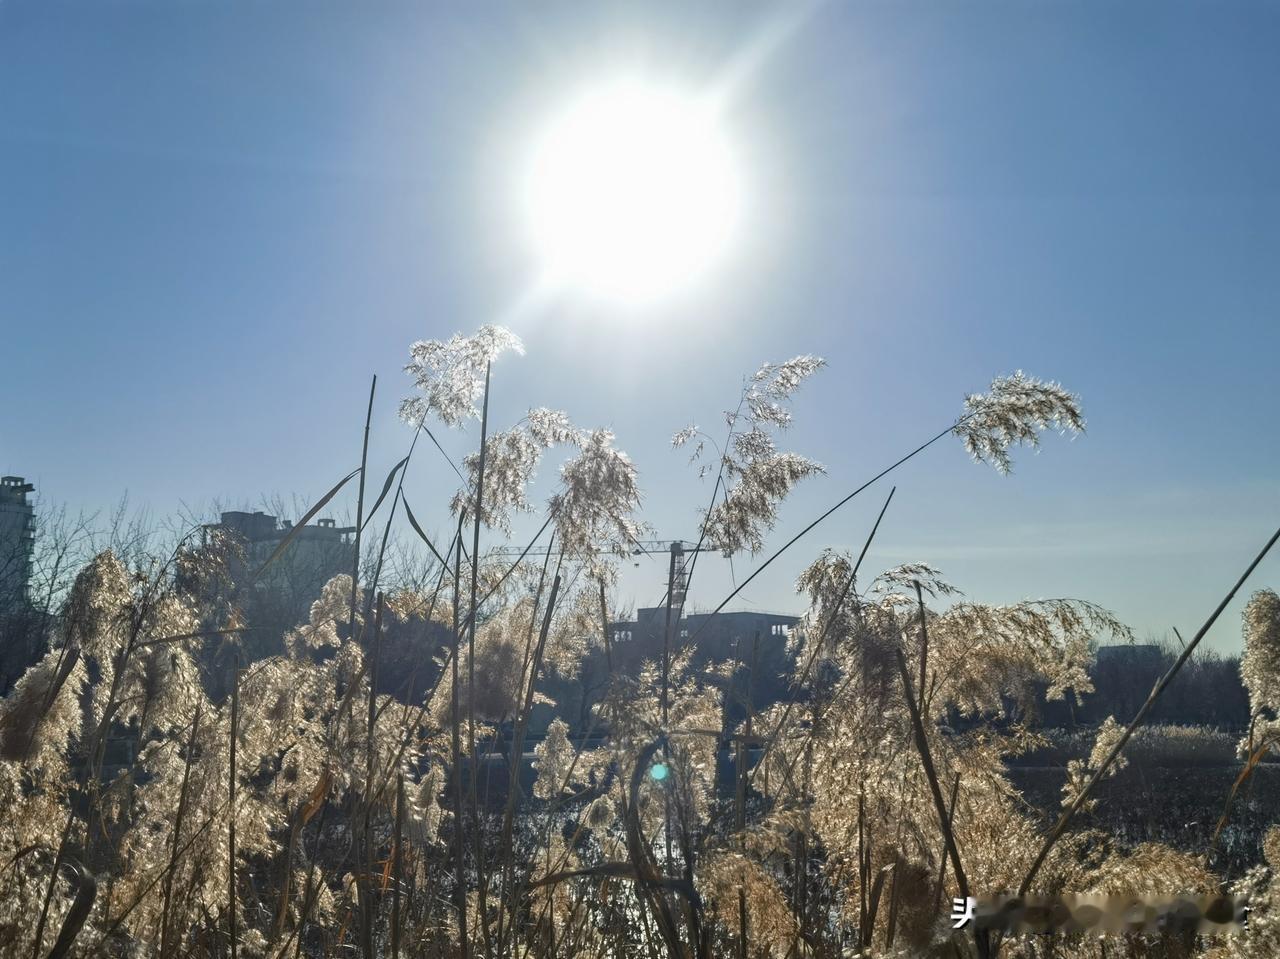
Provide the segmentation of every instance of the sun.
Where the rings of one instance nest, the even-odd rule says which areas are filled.
[[[738,222],[741,194],[737,164],[715,109],[697,99],[652,85],[628,81],[597,88],[578,98],[547,126],[534,148],[523,196],[532,246],[555,282],[611,299],[640,303],[679,289],[706,272],[726,252]]]

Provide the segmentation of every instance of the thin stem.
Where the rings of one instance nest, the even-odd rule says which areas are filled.
[[[385,603],[384,594],[378,592],[372,638],[369,651],[369,691],[367,707],[365,782],[362,804],[364,861],[360,870],[357,890],[360,894],[360,927],[361,943],[367,959],[374,959],[373,931],[376,920],[371,881],[373,871],[374,855],[372,832],[372,809],[375,798],[374,781],[376,724],[378,715],[376,705],[382,628]]]
[[[951,819],[945,805],[932,759],[922,718],[917,705],[904,655],[900,647],[896,652],[904,696],[910,714],[915,741],[928,782],[946,847],[952,863],[961,897],[969,898],[970,889],[956,843]],[[975,942],[980,959],[989,959],[990,941],[986,931],[975,930]]]
[[[355,531],[354,550],[350,604],[349,636],[354,637],[355,620],[358,601],[361,534],[363,525],[363,512],[367,465],[368,446],[371,420],[377,378],[374,374],[371,384],[363,436]]]
[[[200,717],[200,705],[197,701],[185,757],[183,776],[175,818],[169,866],[165,878],[162,896],[160,959],[168,959],[169,953],[170,913],[173,879],[177,866],[177,858],[181,840],[181,833],[188,806],[189,784]]]
[[[401,891],[403,884],[403,833],[405,794],[403,773],[397,776],[395,825],[393,849],[392,853],[394,869],[391,926],[391,959],[399,959],[401,934]]]
[[[239,658],[237,653],[233,664],[231,698],[228,811],[229,827],[228,856],[228,925],[231,959],[236,959],[237,951],[236,888],[236,833],[235,826],[236,812],[237,742],[239,730]]]
[[[691,645],[712,621],[736,596],[771,564],[800,539],[820,524],[849,501],[889,473],[949,434],[969,417],[964,417],[913,450],[848,494],[805,527],[771,555],[765,562],[756,569],[740,584],[708,615],[690,640]]]
[[[460,600],[462,529],[465,518],[464,510],[459,516],[458,531],[454,541],[455,551],[453,586],[453,653],[451,665],[451,753],[454,784],[454,805],[455,905],[458,915],[458,925],[462,959],[469,959],[470,949],[467,928],[464,817],[463,807],[460,728],[461,723],[459,694],[460,690],[459,657],[461,643],[460,622]]]
[[[479,824],[477,777],[478,765],[475,734],[475,642],[478,623],[477,608],[480,528],[482,523],[484,482],[487,454],[487,435],[491,364],[486,363],[479,458],[473,507],[474,511],[473,540],[468,625],[468,700],[467,709],[469,754],[471,758],[470,769],[470,804],[476,864],[481,890],[486,885],[484,878],[483,832]],[[487,956],[493,951],[483,901],[479,920]]]

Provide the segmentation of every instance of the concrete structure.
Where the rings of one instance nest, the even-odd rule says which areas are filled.
[[[699,667],[735,660],[748,664],[753,654],[755,638],[759,636],[758,663],[765,670],[781,669],[785,664],[785,645],[790,631],[798,621],[798,617],[786,614],[750,611],[722,612],[714,616],[707,613],[687,613],[681,617],[679,609],[674,609],[670,648],[673,655],[684,648],[696,637],[693,663]],[[611,624],[614,665],[626,672],[638,667],[642,660],[657,660],[662,654],[667,615],[665,606],[636,609],[636,620]]]
[[[0,615],[16,611],[26,606],[29,599],[28,594],[34,548],[34,507],[27,496],[35,487],[19,476],[0,476]]]
[[[708,635],[735,642],[740,639],[752,640],[758,632],[763,642],[771,638],[785,637],[800,619],[796,616],[778,613],[751,611],[728,611],[716,614],[689,612],[681,615],[678,635],[673,635],[672,648],[682,645],[677,639],[686,639],[700,632],[699,646],[704,647]],[[636,619],[633,623],[617,624],[621,627],[631,626],[634,634],[654,635],[661,639],[666,627],[666,606],[651,607],[636,610]],[[681,614],[679,608],[674,608],[673,617]],[[729,653],[726,648],[721,654]]]
[[[283,613],[297,620],[303,619],[325,583],[335,575],[352,573],[355,562],[355,527],[337,527],[334,520],[322,518],[316,524],[299,529],[286,549],[255,582],[252,578],[293,530],[292,522],[261,512],[226,511],[221,514],[221,522],[212,527],[232,536],[242,549],[243,558],[232,565],[231,578],[238,589],[251,584],[259,599],[270,600]]]
[[[787,692],[784,678],[792,663],[787,649],[789,632],[800,620],[795,615],[750,611],[683,614],[674,608],[670,650],[673,657],[693,645],[689,661],[694,673],[708,672],[727,663],[739,664],[726,691],[724,724],[731,729],[745,714],[745,688],[748,670],[754,658],[755,675],[750,684],[753,707],[757,712],[780,700]],[[543,732],[550,721],[558,715],[577,733],[594,726],[590,712],[609,686],[611,673],[615,676],[637,676],[645,662],[661,662],[667,617],[666,606],[637,609],[634,620],[610,622],[610,655],[593,647],[573,679],[548,676],[542,688],[558,705],[536,705],[529,729],[534,734]]]

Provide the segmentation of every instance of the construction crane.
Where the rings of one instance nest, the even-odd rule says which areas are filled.
[[[702,552],[714,552],[716,548],[683,540],[650,539],[646,540],[633,540],[630,555],[637,557],[643,555],[653,556],[657,552],[668,552],[670,557],[666,601],[673,609],[682,609],[686,600],[689,574],[688,556]],[[521,547],[508,546],[494,549],[492,553],[502,556],[545,556],[558,553],[555,549],[549,551],[544,547],[526,550]]]

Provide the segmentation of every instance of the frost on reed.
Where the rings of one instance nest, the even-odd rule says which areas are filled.
[[[49,955],[71,911],[75,862],[97,878],[97,892],[72,956],[224,957],[234,930],[238,956],[599,957],[991,956],[990,945],[950,929],[945,905],[959,890],[921,753],[929,755],[971,890],[1016,889],[1042,842],[1042,824],[1006,778],[1005,759],[1038,744],[1034,695],[1087,696],[1092,643],[1130,635],[1107,611],[1081,600],[1037,600],[998,606],[971,601],[923,561],[856,578],[852,554],[819,548],[795,582],[808,610],[779,657],[789,698],[771,705],[753,697],[752,657],[741,642],[734,661],[708,663],[695,646],[677,641],[665,669],[656,647],[634,668],[586,676],[589,651],[608,644],[614,562],[642,532],[637,469],[607,429],[577,426],[566,413],[535,406],[461,459],[462,489],[441,498],[435,518],[452,527],[464,511],[503,542],[522,515],[543,516],[554,547],[544,563],[438,544],[451,563],[410,584],[332,578],[270,657],[240,664],[235,726],[228,691],[245,619],[211,583],[225,576],[226,548],[217,542],[130,564],[107,551],[87,563],[69,593],[49,649],[0,704],[0,955]],[[776,446],[799,388],[825,361],[802,355],[751,376],[717,434],[692,428],[676,435],[717,479],[703,517],[707,542],[730,555],[760,552],[789,493],[822,466]],[[486,383],[501,396],[492,360],[522,348],[510,332],[489,326],[470,336],[414,343],[408,367],[416,392],[400,406],[417,439],[431,418],[458,429],[480,418]],[[1196,859],[1152,843],[1130,849],[1086,826],[1058,842],[1038,876],[1037,889],[1190,892],[1217,883]],[[1077,433],[1084,425],[1075,396],[1019,373],[968,399],[956,430],[974,457],[1008,471],[1010,450],[1051,427]],[[1280,687],[1280,599],[1264,590],[1248,604],[1245,673],[1258,723],[1253,745],[1273,734]],[[1249,936],[1205,947],[1213,957],[1263,957],[1280,953],[1280,902],[1274,881],[1280,838],[1267,838],[1267,861],[1235,885],[1256,898]],[[535,713],[558,710],[547,677],[596,683],[598,703],[552,719],[532,752],[532,788],[506,794],[493,768],[521,771],[513,740]],[[1068,802],[1114,741],[1119,727],[1106,724],[1088,760],[1069,770]],[[383,641],[408,636],[411,677],[385,669]],[[1100,955],[1096,940],[1058,940],[1053,955],[1074,959]],[[539,505],[532,491],[551,451],[562,456]]]

